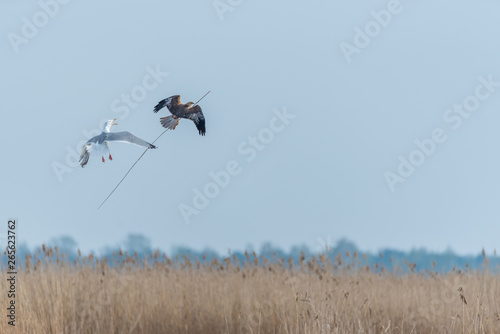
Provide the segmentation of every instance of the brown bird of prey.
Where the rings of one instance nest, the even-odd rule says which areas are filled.
[[[177,125],[178,125],[181,118],[191,119],[195,124],[198,130],[200,135],[204,136],[206,132],[205,123],[205,118],[199,105],[193,105],[193,102],[189,102],[183,105],[180,100],[180,95],[174,95],[163,100],[158,103],[154,108],[154,112],[157,113],[161,109],[165,107],[171,112],[171,116],[164,117],[160,119],[160,122],[164,128],[174,130]]]

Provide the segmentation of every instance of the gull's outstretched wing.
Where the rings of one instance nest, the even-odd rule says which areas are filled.
[[[82,168],[87,164],[90,156],[90,152],[92,151],[94,143],[88,142],[82,147],[82,148],[79,161],[81,165]]]
[[[108,133],[107,132],[105,141],[109,142],[110,141],[123,142],[137,145],[152,149],[154,149],[157,147],[152,144],[151,144],[140,138],[139,138],[129,132],[126,131],[122,132]]]
[[[99,144],[102,141],[103,137],[103,133],[100,134],[88,140],[87,142],[82,148],[79,161],[81,165],[82,168],[87,164],[90,156],[90,154]]]
[[[199,105],[195,105],[197,106],[190,107],[183,110],[175,114],[177,116],[182,118],[186,118],[192,120],[195,124],[198,130],[200,135],[204,136],[206,132],[205,123],[205,118]]]

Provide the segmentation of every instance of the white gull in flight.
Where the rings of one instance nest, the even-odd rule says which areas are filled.
[[[154,149],[157,147],[136,136],[127,131],[114,133],[110,132],[112,126],[117,124],[115,119],[107,121],[104,126],[103,131],[101,134],[89,139],[82,149],[79,162],[83,168],[88,162],[91,152],[101,153],[103,163],[105,160],[104,155],[109,154],[109,160],[113,160],[109,149],[108,142],[122,142],[145,147],[150,149]]]

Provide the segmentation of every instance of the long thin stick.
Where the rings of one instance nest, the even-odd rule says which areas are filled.
[[[100,209],[111,196],[120,185],[135,166],[141,159],[150,148],[147,148],[142,154],[130,168],[124,176],[112,191],[101,204],[98,208],[98,210]],[[167,129],[161,133],[153,142],[152,144],[154,144],[162,135],[166,133],[169,129]],[[193,106],[195,106],[205,97],[211,92],[209,90],[205,95],[196,102]]]
[[[193,107],[197,105],[202,99],[208,95],[211,91],[208,91],[207,93],[194,104]]]
[[[98,210],[102,207],[107,200],[108,200],[115,191],[124,180],[131,171],[139,161],[145,154],[149,149],[148,147],[142,154],[131,167],[124,176],[121,180],[108,196],[101,204],[98,208]],[[163,134],[169,130],[169,128],[162,132],[162,134],[151,144],[154,144]]]

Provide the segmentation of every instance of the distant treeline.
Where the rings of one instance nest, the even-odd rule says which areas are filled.
[[[140,260],[146,258],[154,258],[158,261],[171,261],[181,263],[188,260],[194,262],[199,261],[203,263],[216,259],[220,261],[231,261],[236,265],[250,261],[257,262],[262,265],[281,262],[289,266],[307,266],[309,262],[313,262],[321,258],[321,262],[328,261],[336,268],[341,269],[387,271],[399,273],[418,272],[433,272],[444,273],[452,271],[482,270],[486,269],[493,272],[500,271],[500,260],[498,256],[487,257],[484,251],[475,256],[460,256],[450,250],[442,253],[430,252],[424,249],[412,250],[408,252],[389,249],[385,249],[375,254],[359,250],[355,244],[348,240],[342,239],[331,245],[326,244],[313,250],[306,246],[295,246],[288,253],[268,243],[264,244],[257,250],[236,251],[226,254],[221,254],[209,249],[199,251],[184,247],[178,247],[169,252],[152,248],[150,240],[145,236],[131,233],[121,247],[107,247],[98,254],[93,253],[94,257],[109,261],[110,265],[121,262],[127,257],[133,257]],[[30,250],[27,245],[21,244],[17,250],[17,257],[20,264],[24,265],[27,256],[33,258],[38,254],[47,254],[47,249],[51,249],[51,257],[56,261],[59,255],[60,260],[71,262],[80,261],[90,254],[81,254],[74,239],[68,235],[52,240],[46,245],[40,246]],[[5,253],[2,258],[2,263],[4,267],[7,259]]]

